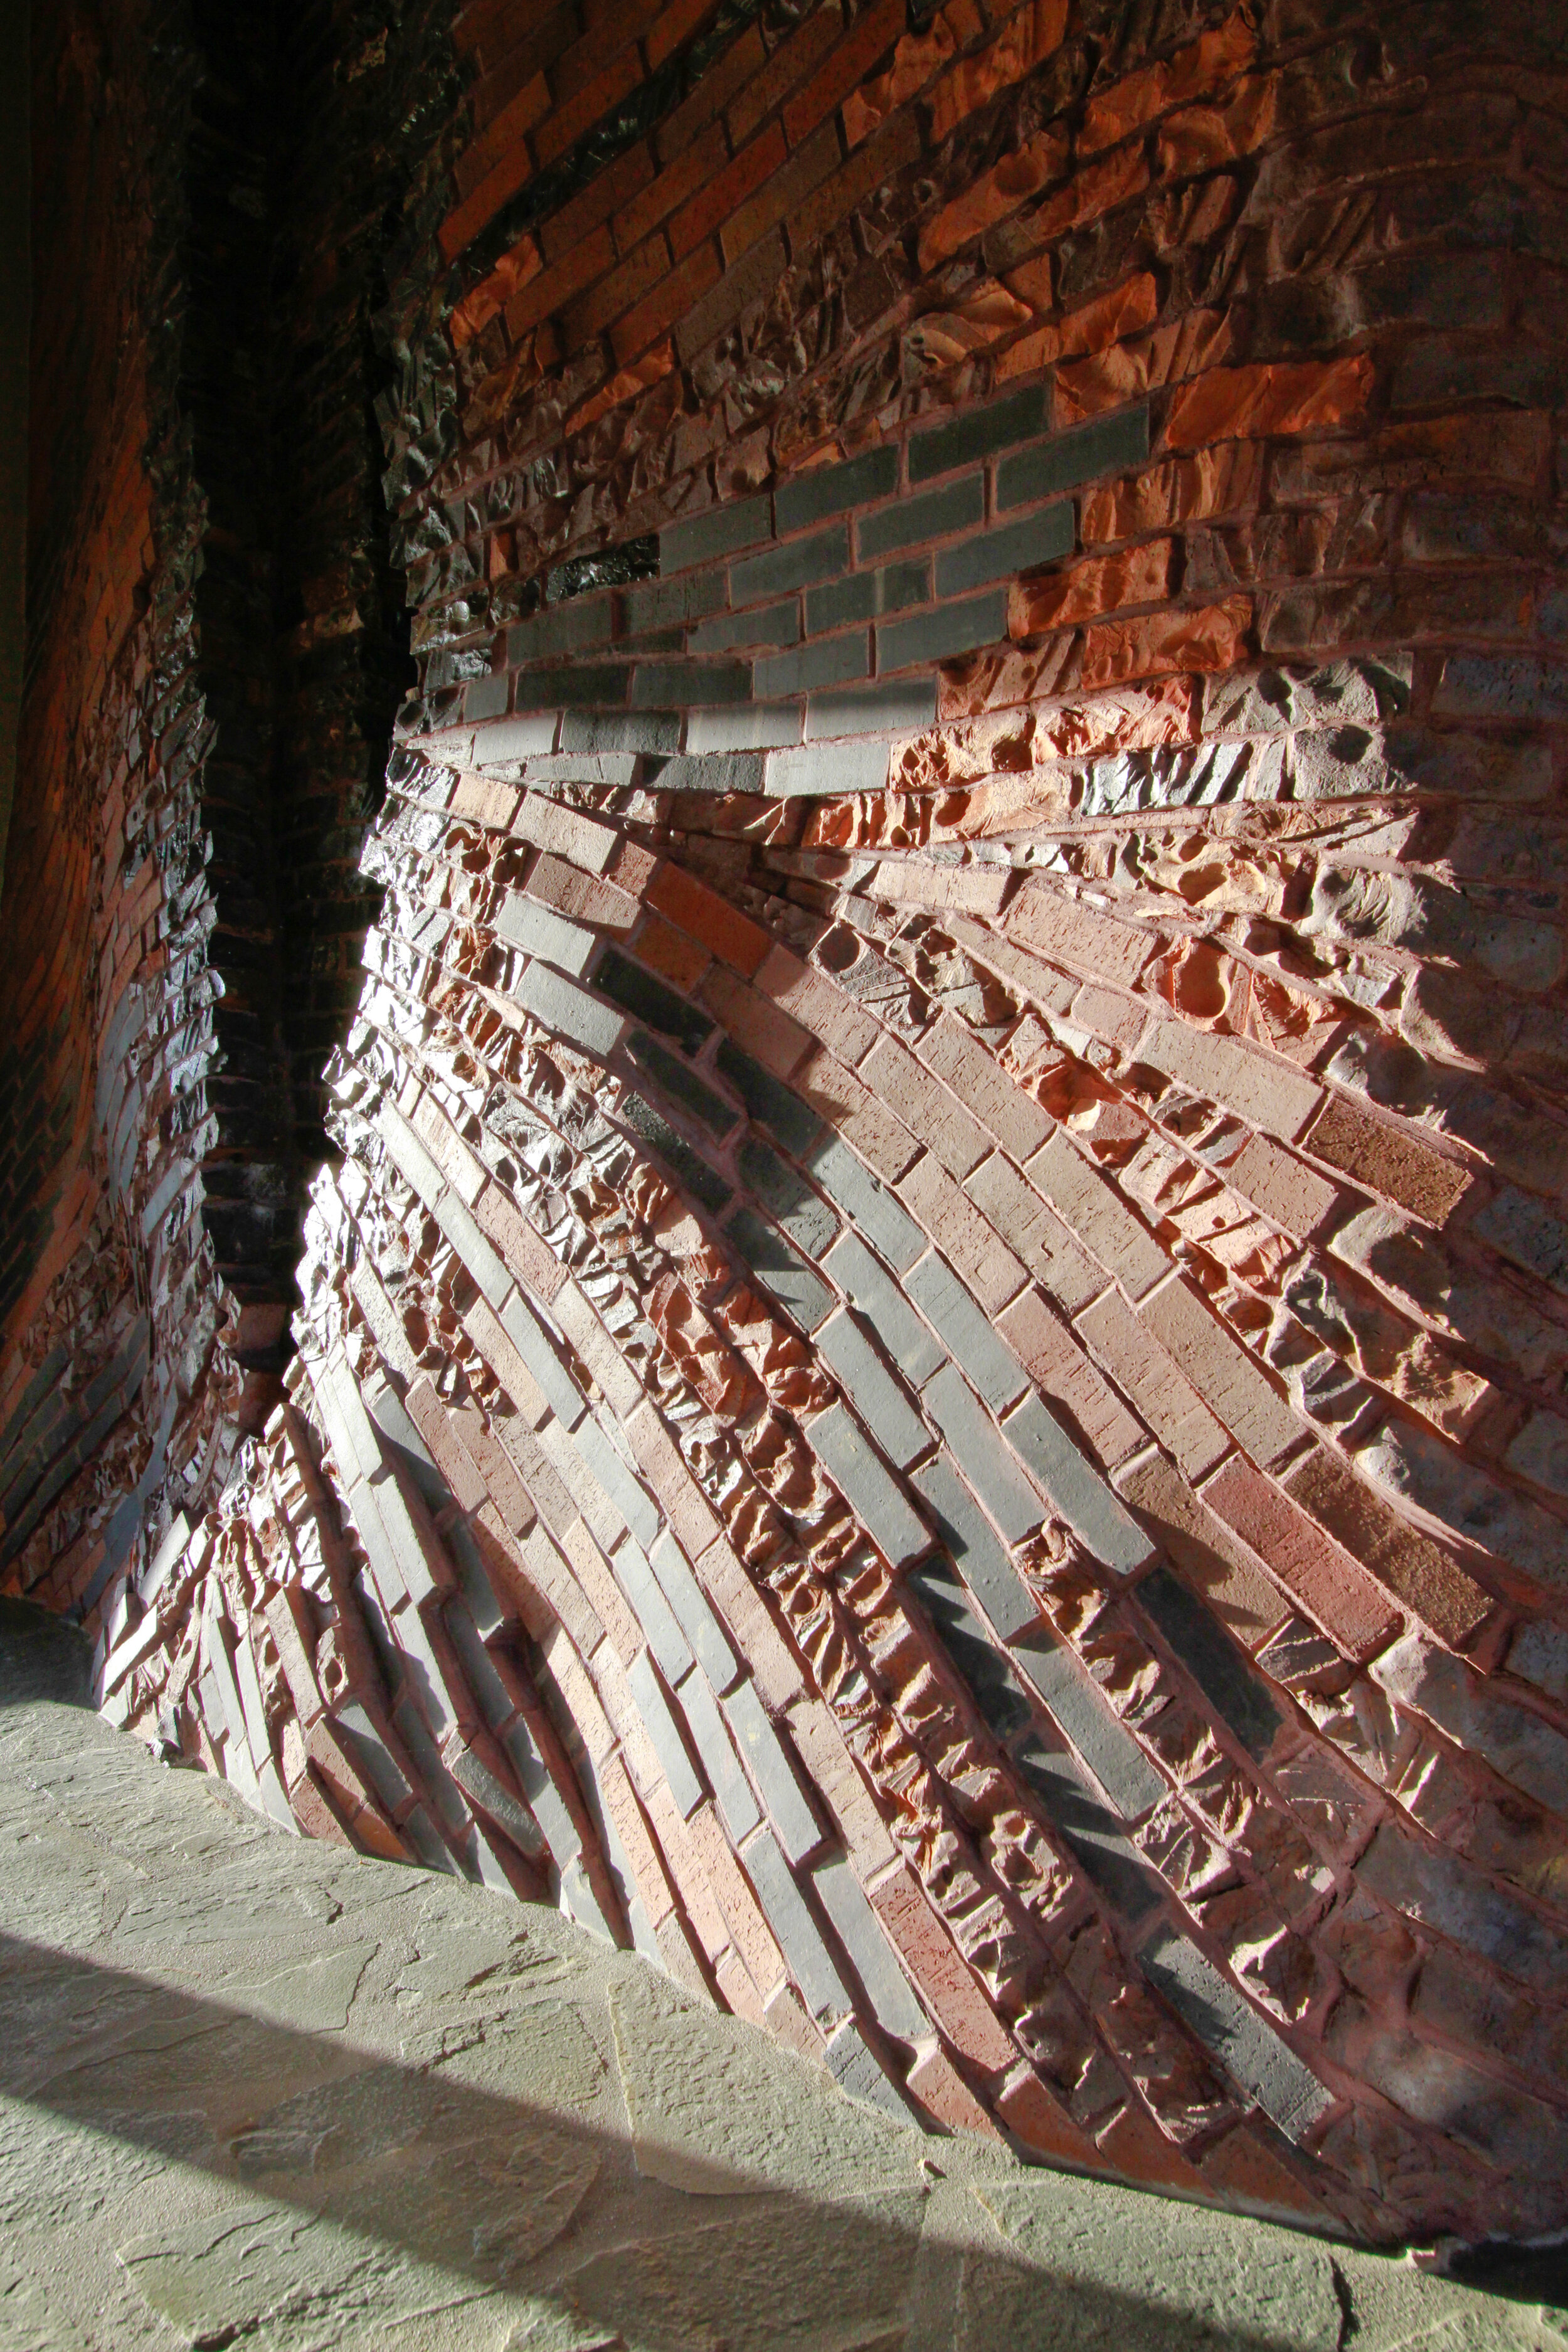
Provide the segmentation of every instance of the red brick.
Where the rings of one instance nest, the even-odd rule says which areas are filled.
[[[1351,423],[1364,412],[1376,373],[1371,355],[1361,353],[1336,362],[1271,364],[1214,370],[1177,393],[1167,418],[1165,439],[1171,448],[1191,447],[1227,438],[1292,435]]]
[[[1237,1455],[1203,1486],[1203,1499],[1265,1562],[1274,1576],[1348,1657],[1361,1661],[1373,1655],[1398,1633],[1402,1621],[1386,1596],[1354,1559],[1285,1496],[1278,1486]]]
[[[644,70],[637,48],[628,44],[608,61],[563,104],[556,105],[534,137],[535,151],[542,168],[562,155],[599,119],[613,110],[644,79]]]
[[[867,1891],[885,1929],[943,2033],[963,2058],[986,2074],[995,2074],[1016,2062],[1019,2054],[911,1873],[901,1862]]]
[[[1045,1396],[1061,1409],[1082,1435],[1100,1462],[1111,1467],[1121,1462],[1146,1442],[1144,1431],[1114,1394],[1036,1287],[1023,1291],[997,1318],[997,1327]]]
[[[1257,39],[1239,9],[1224,26],[1181,49],[1173,57],[1136,70],[1096,94],[1089,105],[1079,134],[1080,151],[1087,153],[1121,141],[1173,107],[1212,96],[1250,63]]]
[[[612,331],[611,342],[617,362],[626,365],[674,325],[718,279],[721,274],[719,259],[710,245],[702,245],[692,253]]]
[[[627,251],[661,221],[691,198],[703,185],[711,160],[702,145],[691,148],[650,181],[617,215],[616,232],[619,250]]]
[[[1384,1198],[1398,1203],[1428,1225],[1442,1226],[1469,1188],[1473,1180],[1465,1166],[1441,1156],[1390,1122],[1380,1121],[1342,1097],[1331,1096],[1312,1128],[1302,1139],[1302,1147]]]
[[[657,233],[562,312],[562,341],[566,352],[571,353],[642,300],[648,291],[666,278],[669,268],[669,250],[663,233]]]
[[[1209,171],[1261,145],[1274,130],[1278,112],[1279,76],[1263,74],[1241,82],[1223,105],[1196,107],[1171,116],[1162,127],[1156,148],[1158,176],[1165,183]]]
[[[732,98],[753,79],[768,60],[760,29],[754,23],[720,58],[684,101],[659,127],[655,139],[659,163],[666,165],[688,149],[709,123],[722,113]]]
[[[1068,2117],[1032,2068],[1022,2064],[1005,2082],[996,2100],[997,2110],[1011,2132],[1030,2152],[1052,2161],[1097,2170],[1100,2165],[1098,2152]]]
[[[1121,2177],[1141,2185],[1163,2188],[1208,2203],[1215,2200],[1202,2175],[1164,2136],[1144,2108],[1130,2102],[1108,2127],[1097,2135],[1100,2153]]]
[[[967,116],[987,103],[999,90],[1019,80],[1059,47],[1068,22],[1068,0],[1026,0],[987,48],[954,66],[937,86],[931,97],[931,142],[941,144]]]
[[[783,121],[792,148],[797,146],[838,107],[887,48],[892,47],[906,27],[905,0],[875,0],[809,81],[784,105]]]
[[[808,1034],[786,1013],[722,968],[711,967],[699,992],[701,1003],[711,1012],[731,1039],[781,1077],[788,1078],[801,1063],[812,1042]]]
[[[947,2130],[995,2139],[1001,2137],[993,2120],[939,2048],[932,2048],[921,2055],[910,2069],[905,2082],[910,2095]]]
[[[1065,132],[1056,130],[1037,132],[1026,144],[983,174],[921,230],[918,256],[922,271],[931,271],[996,223],[1016,212],[1029,197],[1058,175],[1067,163],[1068,144]]]
[[[553,265],[604,222],[610,222],[618,252],[630,253],[657,221],[651,218],[634,229],[632,225],[654,177],[655,169],[651,148],[646,140],[630,148],[593,178],[580,193],[541,226],[539,235],[545,258]]]
[[[484,131],[469,145],[454,168],[454,180],[460,197],[467,200],[489,175],[525,138],[549,110],[551,97],[543,73],[536,73],[491,120]]]
[[[532,175],[533,162],[526,141],[520,138],[506,155],[500,159],[464,202],[455,208],[439,227],[438,240],[444,257],[451,263]]]
[[[693,991],[713,960],[706,949],[655,915],[647,918],[633,944],[638,960],[687,992]]]
[[[874,142],[843,165],[804,203],[789,223],[793,251],[802,257],[851,212],[920,158],[922,152],[916,121],[907,113],[895,117]]]
[[[713,173],[711,158],[700,189],[672,218],[668,231],[672,251],[678,258],[729,221],[751,194],[784,165],[787,152],[782,129],[775,121],[723,169]],[[726,257],[732,258],[755,238],[752,236],[734,246],[726,238]]]
[[[616,249],[608,228],[602,226],[571,252],[524,284],[506,305],[506,332],[515,341],[531,326],[550,315],[594,279],[615,266]]]
[[[794,226],[811,194],[838,165],[840,152],[837,126],[828,122],[779,165],[773,176],[727,218],[721,239],[727,265],[731,266],[781,222]],[[763,137],[769,140],[777,132],[779,149],[783,150],[783,136],[774,123]],[[810,231],[802,232],[808,242]]]
[[[762,71],[754,75],[731,102],[726,120],[731,143],[737,148],[751,137],[760,122],[813,70],[842,29],[841,0],[822,0],[778,47]]]
[[[1213,2191],[1230,2208],[1253,2212],[1291,2226],[1301,2223],[1322,2227],[1327,2218],[1324,2206],[1274,2154],[1253,2126],[1244,2123],[1234,2129],[1199,2158],[1199,2168]]]
[[[1173,611],[1086,629],[1079,677],[1085,688],[1110,687],[1127,681],[1177,671],[1224,671],[1237,667],[1245,659],[1252,615],[1251,599],[1238,594],[1219,604],[1191,612]]]
[[[787,1974],[783,1957],[766,1920],[719,1823],[710,1801],[703,1801],[686,1824],[689,1837],[750,1977],[765,2001]]]
[[[1022,638],[1098,617],[1128,606],[1152,604],[1166,597],[1175,542],[1163,539],[1145,542],[1124,554],[1088,560],[1065,572],[1014,585],[1009,593],[1008,628],[1012,637]]]
[[[697,28],[711,11],[711,0],[672,0],[672,5],[666,6],[648,28],[644,39],[644,51],[650,70],[656,70]]]
[[[1058,370],[1056,384],[1056,421],[1061,427],[1143,397],[1166,383],[1183,382],[1202,368],[1212,367],[1231,354],[1231,327],[1228,314],[1199,309],[1144,335],[1135,336],[1082,360],[1064,362]]]
[[[1436,1543],[1411,1526],[1335,1456],[1319,1446],[1286,1473],[1281,1483],[1289,1494],[1358,1559],[1377,1580],[1452,1649],[1469,1647],[1494,1611],[1493,1597]]]
[[[646,894],[647,902],[749,980],[757,973],[773,944],[770,935],[699,879],[676,865],[667,862],[660,866]]]

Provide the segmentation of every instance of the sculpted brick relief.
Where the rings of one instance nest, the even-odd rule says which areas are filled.
[[[852,2095],[1062,2162],[1381,2241],[1563,2226],[1568,1711],[1568,1240],[1562,1104],[1559,121],[1547,33],[1525,13],[1068,5],[621,6],[534,16],[480,0],[450,26],[461,102],[427,127],[386,271],[385,488],[417,662],[363,867],[383,892],[357,1005],[324,1069],[334,1160],[313,1183],[286,1402],[174,1515],[153,1511],[98,1607],[100,1698],[115,1719],[226,1776],[286,1825],[550,1901],[831,2068]]]

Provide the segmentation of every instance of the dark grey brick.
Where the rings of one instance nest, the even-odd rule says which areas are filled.
[[[739,614],[726,614],[706,621],[689,633],[689,646],[692,654],[704,655],[741,647],[792,646],[801,635],[799,599],[794,595],[781,603]],[[814,628],[824,625],[811,622]]]
[[[806,709],[805,732],[809,743],[868,733],[884,734],[918,730],[934,722],[936,716],[936,680],[929,676],[810,696]],[[831,784],[822,789],[841,789]]]
[[[1039,1612],[975,1500],[958,1475],[950,1456],[942,1454],[913,1474],[913,1482],[933,1513],[942,1538],[969,1588],[1001,1636],[1009,1642],[1038,1622]]]
[[[545,1842],[540,1824],[527,1806],[492,1773],[482,1759],[466,1745],[458,1745],[453,1755],[451,1769],[455,1781],[474,1808],[484,1815],[528,1860],[538,1861],[545,1851]]]
[[[879,1919],[847,1859],[837,1857],[819,1865],[813,1874],[814,1889],[853,1965],[882,2030],[905,2042],[917,2041],[930,2032],[929,2021],[900,1968]]]
[[[759,659],[752,667],[753,691],[759,698],[773,696],[796,694],[869,675],[870,666],[869,632],[864,630],[814,641],[792,652]]]
[[[1123,1833],[1113,1814],[1091,1790],[1082,1769],[1068,1754],[1047,1748],[1038,1734],[1030,1734],[1014,1743],[1010,1753],[1047,1817],[1064,1840],[1094,1885],[1127,1920],[1136,1923],[1156,1908],[1161,1892],[1138,1852]]]
[[[808,1154],[805,1145],[784,1137],[858,1231],[868,1239],[892,1267],[901,1272],[915,1261],[926,1245],[924,1234],[905,1212],[895,1197],[878,1181],[837,1134],[825,1130]]]
[[[1457,1854],[1419,1845],[1390,1822],[1377,1831],[1356,1872],[1363,1885],[1386,1903],[1482,1956],[1508,1973],[1561,1998],[1568,1990],[1568,1940],[1510,1893],[1493,1885],[1479,1869]]]
[[[909,479],[913,485],[1014,446],[1045,430],[1049,419],[1050,386],[1039,385],[1026,388],[987,406],[968,409],[941,425],[911,436],[909,446]]]
[[[732,1198],[731,1189],[644,1098],[633,1092],[624,1096],[620,1110],[629,1125],[658,1152],[687,1191],[714,1215],[719,1215]]]
[[[806,1332],[814,1330],[832,1310],[836,1301],[834,1294],[779,1232],[751,1211],[742,1207],[731,1215],[725,1228],[745,1263]]]
[[[573,1444],[609,1502],[616,1517],[645,1547],[656,1539],[661,1523],[658,1511],[616,1447],[591,1414],[584,1417],[573,1436]]]
[[[906,1379],[916,1387],[944,1360],[942,1348],[911,1307],[899,1286],[853,1231],[842,1233],[824,1264],[859,1310],[866,1315]]]
[[[1151,1540],[1033,1391],[1003,1426],[1008,1440],[1046,1490],[1057,1510],[1096,1558],[1120,1573],[1128,1573],[1147,1559],[1153,1548]]]
[[[1014,1648],[1014,1664],[1033,1687],[1123,1821],[1134,1821],[1151,1810],[1167,1792],[1167,1784],[1130,1734],[1117,1719],[1075,1657],[1044,1631]]]
[[[571,704],[582,708],[618,709],[626,704],[630,674],[628,663],[554,665],[518,672],[515,700],[519,712]],[[584,747],[566,745],[566,749]]]
[[[727,600],[726,574],[721,568],[687,574],[676,579],[657,579],[627,586],[620,592],[623,632],[631,635],[685,625],[724,609]]]
[[[921,1401],[944,1436],[966,1478],[1009,1543],[1015,1545],[1038,1527],[1045,1515],[1045,1506],[1020,1471],[992,1418],[951,1361],[926,1383]]]
[[[1246,2089],[1288,2137],[1300,2140],[1333,2101],[1333,2095],[1261,2016],[1208,1962],[1193,1944],[1171,1927],[1161,1926],[1146,1944],[1139,1958],[1151,1981],[1237,2082]]]
[[[676,522],[658,533],[660,573],[667,575],[736,551],[771,537],[773,530],[773,499],[765,494],[750,499],[716,506],[703,513]]]
[[[779,488],[774,496],[776,529],[780,537],[870,500],[889,496],[897,489],[899,472],[898,447],[882,445],[847,463],[819,467]]]
[[[853,2005],[813,1916],[776,1843],[765,1828],[742,1851],[741,1858],[800,1991],[811,2014],[826,2019],[846,2015]]]
[[[1045,499],[1105,473],[1141,464],[1149,453],[1148,412],[1146,406],[1114,413],[1045,440],[1005,460],[997,467],[995,504],[999,511]]]
[[[723,1713],[759,1787],[768,1816],[789,1861],[800,1864],[822,1843],[823,1832],[800,1788],[784,1748],[752,1681],[743,1679],[723,1701]]]
[[[678,1102],[719,1139],[727,1135],[734,1125],[736,1116],[730,1105],[645,1031],[634,1031],[626,1043],[632,1058],[672,1100]]]
[[[750,1117],[768,1126],[779,1139],[797,1157],[804,1157],[824,1133],[822,1122],[804,1100],[727,1037],[720,1044],[716,1058],[717,1067],[737,1091]]]
[[[731,566],[731,602],[733,606],[778,597],[848,569],[848,527],[841,522],[811,537],[746,559]]]
[[[499,1732],[510,1719],[515,1710],[510,1696],[491,1662],[474,1615],[463,1601],[448,1602],[444,1612],[447,1629],[489,1730]]]
[[[1249,1754],[1261,1760],[1272,1747],[1282,1719],[1261,1678],[1253,1673],[1238,1648],[1230,1641],[1215,1617],[1164,1567],[1158,1567],[1137,1588],[1136,1599],[1204,1695]]]
[[[1005,1656],[974,1612],[964,1587],[943,1560],[921,1564],[907,1573],[906,1583],[927,1614],[998,1741],[1005,1744],[1035,1720],[1029,1698]]]
[[[862,562],[888,552],[966,530],[982,523],[984,514],[984,475],[973,472],[936,490],[900,500],[887,508],[859,519],[857,527],[858,549]]]
[[[700,1669],[692,1669],[679,1687],[678,1697],[731,1839],[737,1845],[760,1825],[763,1816],[755,1796],[742,1770],[721,1712]]]
[[[1510,1261],[1562,1293],[1568,1294],[1568,1227],[1540,1203],[1510,1186],[1504,1186],[1472,1222],[1471,1230]]]
[[[646,709],[727,705],[747,702],[751,698],[751,666],[743,662],[692,662],[678,661],[638,662],[633,673],[631,698],[633,708]]]
[[[624,1018],[610,1015],[590,994],[536,960],[513,980],[513,997],[548,1027],[567,1037],[591,1054],[604,1055],[615,1050],[625,1026]]]
[[[688,1055],[695,1056],[714,1028],[712,1020],[649,972],[612,946],[605,948],[592,975],[592,984],[635,1018],[676,1041]]]
[[[679,754],[664,761],[658,770],[656,782],[660,790],[679,791],[688,790],[716,793],[755,793],[762,791],[763,773],[763,755],[756,751]]]
[[[510,675],[504,673],[486,677],[471,681],[464,691],[464,719],[477,722],[488,721],[506,715],[510,703],[511,681]]]
[[[1433,698],[1432,709],[1438,716],[1510,719],[1530,722],[1560,722],[1568,719],[1568,666],[1531,656],[1462,652],[1447,655]]]
[[[931,1541],[929,1531],[909,1503],[899,1482],[889,1472],[844,1404],[837,1403],[806,1424],[807,1441],[873,1540],[895,1570],[928,1549]]]
[[[936,589],[941,599],[957,595],[995,580],[1009,579],[1058,560],[1072,551],[1077,537],[1072,503],[1064,500],[1030,514],[1009,525],[999,525],[939,554],[936,561]]]
[[[931,560],[921,555],[872,571],[850,574],[807,590],[805,600],[806,627],[811,635],[869,620],[930,601],[931,591]]]
[[[742,1177],[791,1237],[810,1257],[821,1257],[837,1230],[837,1222],[829,1207],[764,1142],[751,1137],[740,1147],[739,1164]]]
[[[649,1562],[711,1687],[721,1694],[731,1685],[739,1670],[729,1638],[673,1534],[666,1528],[649,1550]]]
[[[671,1796],[683,1820],[690,1817],[706,1792],[690,1757],[671,1705],[656,1673],[649,1654],[643,1651],[634,1661],[626,1675],[642,1719],[669,1787]]]
[[[562,753],[650,752],[668,754],[679,748],[682,715],[678,711],[658,712],[648,711],[625,715],[589,713],[569,707],[563,712],[561,731]]]
[[[508,665],[514,667],[521,664],[609,644],[614,628],[614,601],[607,595],[572,601],[558,608],[551,608],[509,629],[506,648]]]
[[[689,1673],[693,1663],[689,1645],[658,1581],[638,1545],[628,1538],[618,1546],[611,1560],[616,1578],[629,1601],[661,1673],[672,1687]]]
[[[841,1381],[854,1406],[889,1457],[903,1469],[931,1444],[930,1433],[875,1347],[848,1310],[841,1310],[822,1326],[816,1336],[817,1348]]]
[[[876,633],[879,673],[930,663],[1005,640],[1007,633],[1007,592],[1002,589],[902,621],[879,624]]]
[[[1029,1383],[1014,1356],[995,1333],[988,1318],[941,1256],[932,1252],[908,1274],[904,1287],[940,1336],[957,1362],[993,1410],[999,1411],[1021,1395]]]
[[[875,2107],[903,2124],[909,2121],[910,2110],[868,2045],[853,2018],[847,2016],[827,2041],[826,2053],[829,2069],[847,2095]]]

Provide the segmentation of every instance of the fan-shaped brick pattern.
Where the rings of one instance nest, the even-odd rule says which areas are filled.
[[[326,1074],[339,1162],[315,1184],[289,1397],[221,1496],[142,1541],[99,1634],[102,1703],[308,1831],[552,1901],[829,2066],[853,2094],[1060,2162],[1380,2240],[1561,2228],[1568,2100],[1568,1421],[1563,1081],[1560,123],[1547,30],[1524,12],[1002,5],[560,8],[548,18],[487,0],[453,26],[468,86],[389,272],[386,488],[420,661],[364,866],[385,891],[357,1013]]]

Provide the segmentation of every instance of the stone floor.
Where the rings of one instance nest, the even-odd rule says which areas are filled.
[[[1568,2311],[1539,2301],[1563,2290],[1536,2259],[1503,2296],[1268,2227],[1020,2166],[992,2147],[926,2138],[845,2097],[826,2076],[745,2025],[697,2008],[637,1959],[605,1949],[552,1913],[520,1909],[476,1889],[289,1838],[204,1776],[167,1769],[71,1699],[80,1685],[68,1641],[0,1622],[0,2352],[244,2345],[263,2352],[742,2352],[752,2346],[804,2352],[1178,2352],[1223,2344],[1258,2352],[1568,2352]]]

